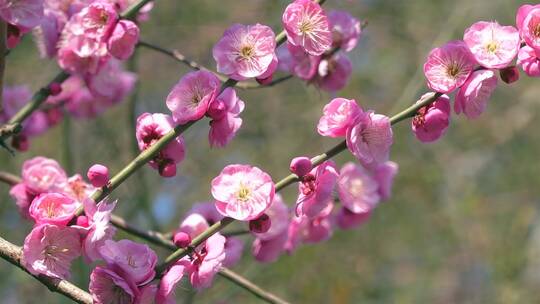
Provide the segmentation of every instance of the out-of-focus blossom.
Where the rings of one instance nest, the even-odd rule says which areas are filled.
[[[260,239],[265,240],[269,240],[274,238],[284,233],[287,229],[289,222],[289,210],[287,206],[284,202],[282,197],[280,194],[276,194],[272,203],[272,204],[265,212],[266,215],[269,216],[271,223],[270,229],[263,233],[256,233],[252,232],[253,235]]]
[[[540,51],[540,5],[530,5],[526,4],[521,6],[518,10],[516,16],[516,24],[519,31],[520,36],[526,43],[529,46],[536,51]]]
[[[381,197],[381,200],[386,200],[390,198],[391,194],[392,187],[394,179],[399,170],[399,166],[396,162],[388,161],[383,163],[376,166],[374,170],[374,176],[379,186],[378,192]]]
[[[363,212],[355,213],[351,211],[345,207],[342,207],[336,216],[336,223],[339,228],[344,229],[351,229],[356,227],[368,221],[372,213],[371,209]]]
[[[121,274],[138,285],[144,285],[154,278],[155,274],[154,268],[157,262],[157,254],[145,244],[141,244],[125,239],[117,242],[110,240],[106,240],[99,250],[102,257],[108,264],[112,268],[117,268]]]
[[[346,11],[333,10],[328,13],[328,18],[332,35],[332,47],[338,47],[343,50],[348,52],[355,48],[357,44],[360,37],[361,31],[361,25],[359,20],[351,15]]]
[[[493,70],[480,70],[475,72],[474,72],[464,85],[460,89],[455,98],[454,110],[457,114],[464,113],[467,118],[472,119],[476,118],[485,111],[488,102],[497,85],[497,76]]]
[[[317,217],[311,219],[305,216],[298,217],[294,217],[290,223],[287,232],[288,238],[284,248],[290,255],[302,243],[316,243],[328,240],[331,236],[333,231],[332,228],[332,222],[331,213],[333,208],[333,204],[329,204]]]
[[[239,262],[242,257],[243,250],[244,248],[244,244],[243,240],[237,237],[227,237],[224,250],[225,252],[225,258],[222,263],[226,267],[233,267]]]
[[[0,0],[0,17],[6,22],[18,26],[30,29],[40,24],[43,17],[43,0]]]
[[[352,212],[357,213],[366,212],[375,208],[380,201],[379,186],[377,181],[369,171],[363,167],[352,162],[348,162],[341,168],[337,185],[340,200],[345,207]]]
[[[279,256],[285,251],[285,246],[288,239],[287,233],[282,233],[275,237],[270,239],[266,239],[256,238],[253,243],[252,248],[252,253],[256,260],[263,263],[270,263],[276,261]]]
[[[89,290],[92,295],[95,304],[103,304],[114,303],[125,304],[136,303],[137,298],[139,295],[139,291],[134,284],[117,273],[114,270],[104,267],[99,266],[94,269],[90,275],[90,279]]]
[[[55,160],[42,157],[35,157],[24,162],[22,169],[22,177],[23,181],[29,190],[38,193],[47,192],[51,192],[57,189],[60,189],[62,184],[63,184],[68,180],[65,172]]]
[[[317,85],[325,91],[334,92],[341,90],[347,84],[352,73],[352,64],[348,57],[343,52],[339,52],[329,57],[321,60],[319,64],[317,76],[315,79]]]
[[[110,38],[109,38],[107,43],[109,52],[111,55],[121,60],[125,60],[129,58],[133,53],[136,45],[139,39],[139,29],[137,25],[133,22],[128,20],[120,20],[115,26]]]

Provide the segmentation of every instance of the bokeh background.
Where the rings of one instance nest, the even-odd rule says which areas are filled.
[[[410,132],[410,121],[394,126],[395,141],[391,158],[400,165],[392,199],[380,205],[368,223],[353,231],[336,231],[330,241],[318,245],[302,246],[293,256],[283,256],[274,264],[264,265],[256,262],[250,255],[251,238],[246,236],[246,248],[242,262],[233,269],[256,283],[294,303],[539,303],[540,267],[540,176],[540,135],[538,131],[540,107],[540,80],[522,76],[520,81],[509,86],[501,82],[484,114],[474,122],[454,115],[446,137],[434,144],[420,144]],[[208,121],[200,122],[186,132],[187,155],[176,178],[164,179],[146,166],[113,193],[120,202],[117,212],[143,227],[167,231],[176,227],[185,212],[193,203],[210,199],[209,183],[226,164],[247,163],[261,167],[278,180],[287,174],[290,158],[300,155],[315,155],[336,144],[336,140],[320,137],[315,129],[323,107],[333,96],[295,79],[271,88],[238,92],[247,105],[243,114],[244,124],[236,139],[224,149],[210,149],[207,141]],[[356,99],[363,107],[393,115],[413,102],[427,90],[422,69],[424,58],[432,48],[452,39],[461,39],[465,28],[479,20],[496,20],[503,24],[514,24],[516,9],[525,1],[505,0],[413,0],[328,0],[324,7],[347,10],[355,16],[369,21],[359,45],[350,55],[355,68],[350,83],[338,96]],[[278,30],[282,13],[288,0],[159,0],[156,4],[149,21],[142,25],[141,40],[176,49],[207,66],[215,67],[210,50],[226,28],[233,23],[265,23]],[[40,155],[57,159],[71,174],[85,172],[92,163],[104,163],[115,173],[133,157],[133,114],[130,103],[126,101],[94,120],[69,120],[32,141],[30,150],[12,157],[0,150],[0,169],[18,174],[23,160]],[[167,112],[164,100],[172,86],[189,70],[169,57],[141,48],[138,53],[139,86],[135,112]],[[9,56],[5,78],[9,85],[27,84],[35,91],[59,70],[55,62],[40,59],[29,35]],[[62,297],[52,293],[22,272],[0,261],[0,303],[69,303]],[[257,299],[220,277],[216,277],[214,287],[196,295],[185,283],[177,292],[178,298],[197,303],[258,303]],[[19,217],[6,185],[0,185],[0,235],[20,245],[31,227]],[[73,282],[87,288],[89,269],[79,260],[74,266]],[[290,206],[295,201],[296,187],[291,187],[282,193]],[[353,159],[348,152],[335,158],[339,165]]]

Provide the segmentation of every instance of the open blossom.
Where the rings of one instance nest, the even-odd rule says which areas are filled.
[[[390,199],[393,182],[396,175],[398,173],[399,167],[397,163],[390,161],[388,161],[381,164],[377,165],[374,170],[374,176],[379,186],[378,192],[381,197],[381,200],[385,200]]]
[[[332,41],[332,35],[330,31],[328,19],[320,5],[311,0],[296,0],[288,5],[282,17],[282,21],[287,34],[288,41],[293,45],[302,47],[305,51],[311,55],[320,55],[330,48]]]
[[[34,227],[30,234],[25,238],[23,249],[22,264],[33,274],[42,274],[53,277],[64,279],[68,277],[70,273],[69,269],[72,261],[80,255],[81,251],[81,241],[79,232],[76,228],[55,226],[55,225],[44,224]]]
[[[188,261],[184,260],[180,260],[172,266],[167,271],[160,281],[156,295],[156,299],[155,297],[156,304],[172,304],[176,303],[174,296],[174,290],[176,286],[184,276],[186,269],[190,266]]]
[[[308,174],[303,177],[299,186],[299,195],[296,202],[296,215],[299,216],[304,215],[310,218],[316,217],[323,210],[329,205],[333,203],[332,193],[338,177],[338,173],[336,169],[333,161],[326,161],[315,168]]]
[[[451,109],[450,108],[450,100],[447,95],[443,95],[438,98],[432,103],[419,109],[412,121],[412,129],[416,137],[423,142],[432,142],[443,136],[449,126]],[[423,95],[420,100],[427,98],[429,93]]]
[[[137,25],[133,22],[128,20],[120,20],[115,26],[110,38],[108,40],[108,49],[110,54],[115,57],[121,60],[125,60],[129,58],[133,53],[136,45],[139,39],[139,29]]]
[[[234,89],[230,88],[227,88],[211,104],[207,113],[212,119],[210,123],[209,140],[211,146],[223,147],[229,143],[234,137],[242,124],[242,120],[239,116],[244,109],[245,105],[243,101],[238,98]]]
[[[141,244],[125,239],[117,242],[110,240],[106,240],[99,250],[102,257],[110,267],[118,269],[123,276],[128,278],[138,285],[144,285],[154,278],[155,274],[154,268],[157,262],[157,254],[145,244]]]
[[[235,24],[224,32],[223,36],[213,49],[213,56],[217,63],[217,68],[218,72],[225,74],[236,80],[244,80],[248,78],[263,76],[271,68],[271,63],[276,60],[275,49],[276,45],[275,40],[275,35],[270,27],[261,24],[249,25]],[[272,67],[275,71],[276,64]],[[270,74],[274,71],[270,71],[266,74]]]
[[[527,45],[534,49],[536,51],[540,51],[540,5],[523,5],[517,10],[516,20],[516,24],[520,34],[521,38],[525,41]]]
[[[75,214],[75,212],[80,205],[78,202],[67,196],[61,193],[44,193],[35,198],[31,204],[29,211],[30,215],[35,221],[36,225],[45,224],[52,224],[60,226],[65,226],[72,219]]]
[[[256,167],[235,164],[227,166],[221,171],[220,175],[213,179],[211,185],[211,191],[215,201],[216,208],[222,215],[243,221],[248,221],[259,217],[271,204],[273,200],[275,192],[275,187],[271,178],[268,174]]]
[[[451,41],[443,46],[433,49],[428,56],[424,66],[424,73],[427,79],[428,86],[436,92],[445,93],[449,93],[460,87],[468,78],[474,68],[475,60],[466,44],[462,41]]]
[[[65,172],[55,160],[42,157],[36,157],[23,162],[22,173],[22,178],[28,189],[37,193],[47,192],[55,190],[68,180]]]
[[[520,50],[518,54],[517,64],[521,67],[526,74],[531,77],[540,77],[540,58],[538,58],[534,49],[528,46],[523,46]]]
[[[288,237],[287,241],[285,245],[285,250],[290,254],[302,243],[318,243],[327,240],[331,237],[333,230],[333,225],[331,215],[334,204],[329,204],[323,211],[319,213],[317,217],[309,218],[305,216],[297,217],[293,217],[293,218],[289,225],[287,233]]]
[[[372,213],[371,209],[357,213],[351,212],[347,207],[342,207],[336,216],[336,223],[339,228],[344,229],[351,229],[356,227],[368,221]]]
[[[106,1],[95,1],[88,6],[83,8],[79,13],[73,17],[78,20],[80,28],[84,33],[90,37],[100,40],[104,40],[108,38],[113,30],[119,18],[113,4]]]
[[[380,195],[378,191],[379,187],[377,181],[369,171],[363,167],[348,161],[341,169],[338,182],[338,193],[343,206],[352,212],[357,213],[366,212],[376,207],[380,200]]]
[[[32,219],[29,213],[29,207],[32,201],[35,196],[28,192],[26,185],[23,183],[18,183],[11,188],[9,193],[11,197],[15,200],[19,213],[23,218],[28,219]]]
[[[347,147],[358,160],[365,165],[384,162],[389,159],[390,148],[393,142],[393,135],[389,118],[383,115],[373,113],[371,110],[367,112],[363,112],[358,115],[353,127],[348,128],[346,138]]]
[[[520,39],[518,30],[512,26],[502,26],[495,22],[489,22],[481,21],[475,23],[464,32],[464,40],[477,62],[481,65],[487,68],[503,68],[508,66],[517,55],[520,44]]]
[[[281,56],[286,56],[287,56],[285,60],[280,57],[279,60],[284,62],[282,66],[288,70],[291,73],[297,77],[304,80],[311,80],[317,73],[319,64],[321,60],[321,56],[317,55],[311,55],[305,52],[305,51],[302,47],[293,45],[287,42],[287,48],[282,48],[278,49],[278,51],[281,49]]]
[[[95,190],[96,188],[91,185],[84,180],[81,175],[77,174],[73,176],[68,178],[67,182],[63,186],[62,193],[66,195],[76,201],[77,205],[81,205]]]
[[[466,117],[470,119],[477,118],[480,114],[484,112],[487,106],[487,103],[496,87],[498,82],[496,73],[491,70],[481,70],[474,72],[464,85],[460,89],[455,98],[454,111],[455,109],[456,114],[464,113]]]
[[[118,60],[109,59],[106,64],[102,65],[100,69],[96,74],[86,75],[85,82],[88,88],[94,97],[92,101],[94,103],[100,102],[105,106],[111,106],[120,102],[131,92],[135,85],[137,80],[137,74],[124,70]]]
[[[136,136],[138,144],[140,150],[143,151],[155,143],[174,128],[174,124],[173,119],[169,115],[158,113],[151,114],[149,113],[143,113],[137,118],[136,129]],[[185,155],[184,140],[182,136],[178,136],[156,155],[149,163],[153,168],[157,169],[162,176],[167,177],[174,176],[176,173],[176,165],[184,159]]]
[[[335,92],[341,90],[348,82],[353,70],[352,64],[348,57],[342,52],[338,52],[332,56],[321,60],[318,67],[318,72],[315,79],[317,85],[322,89],[329,92]]]
[[[220,82],[216,75],[210,72],[204,71],[196,71],[185,74],[173,88],[167,97],[166,102],[167,107],[172,113],[174,119],[177,124],[184,124],[190,121],[194,121],[203,117],[208,109],[209,105],[214,101],[220,87]]]
[[[271,224],[270,229],[263,233],[258,233],[252,232],[253,235],[260,239],[267,240],[272,239],[283,233],[287,229],[289,221],[289,211],[287,205],[285,204],[281,195],[277,193],[275,196],[271,206],[264,213],[270,218]]]
[[[43,0],[0,0],[0,17],[6,22],[18,26],[30,29],[40,24],[41,20],[43,17]]]
[[[343,50],[348,52],[355,48],[357,44],[360,37],[361,31],[361,26],[360,21],[352,16],[346,11],[333,10],[328,13],[328,18],[332,35],[332,41],[333,39],[332,47],[338,47]]]
[[[323,115],[320,119],[317,128],[319,135],[333,137],[341,137],[346,136],[347,129],[351,127],[355,121],[356,117],[362,112],[356,101],[343,98],[335,98],[323,108]]]
[[[127,304],[135,303],[136,300],[140,293],[135,285],[127,279],[124,278],[113,270],[106,267],[96,266],[90,275],[90,279],[89,290],[92,295],[95,304],[106,304],[110,303]]]
[[[281,254],[285,251],[285,246],[287,242],[288,238],[287,233],[282,233],[271,239],[266,239],[256,238],[253,243],[252,248],[252,253],[256,260],[263,263],[270,263],[276,261]]]
[[[96,205],[92,199],[86,199],[83,203],[87,224],[83,228],[87,230],[86,235],[83,241],[83,254],[86,260],[92,262],[101,259],[101,253],[99,252],[99,248],[104,245],[107,240],[111,240],[116,231],[114,227],[110,223],[111,214],[117,202],[108,203],[105,199]]]

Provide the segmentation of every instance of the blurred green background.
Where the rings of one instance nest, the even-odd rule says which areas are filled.
[[[282,256],[277,263],[266,265],[255,262],[250,254],[251,239],[247,237],[243,261],[233,269],[263,287],[295,303],[540,303],[540,220],[538,211],[540,194],[540,135],[538,131],[540,80],[522,76],[520,81],[509,86],[501,82],[486,111],[479,119],[471,121],[455,116],[445,137],[435,144],[419,144],[410,131],[410,121],[394,127],[395,141],[391,158],[401,165],[391,200],[379,206],[368,223],[354,231],[336,231],[331,240],[321,244],[301,247],[293,256]],[[336,144],[336,140],[320,137],[315,130],[322,108],[333,97],[297,80],[292,80],[272,88],[238,92],[246,104],[243,129],[226,149],[210,149],[207,141],[208,121],[200,122],[186,132],[187,155],[176,178],[164,179],[146,166],[115,191],[113,197],[120,201],[117,213],[146,228],[174,229],[193,202],[210,200],[209,183],[226,164],[247,163],[261,167],[278,180],[287,174],[290,158],[300,155],[315,155]],[[449,1],[415,0],[328,0],[324,7],[331,9],[345,9],[355,16],[370,21],[359,45],[350,55],[355,69],[350,84],[337,95],[355,99],[364,107],[388,114],[394,114],[414,102],[426,89],[422,68],[424,58],[432,48],[452,39],[461,39],[465,28],[479,20],[496,20],[503,24],[514,24],[516,10],[524,1],[505,0]],[[211,49],[226,27],[234,23],[263,23],[280,30],[281,13],[289,1],[265,0],[159,0],[156,4],[149,21],[142,25],[141,39],[169,48],[176,48],[192,59],[213,68]],[[92,163],[104,163],[115,173],[132,158],[133,118],[127,101],[94,120],[72,120],[33,140],[30,151],[12,157],[0,150],[0,169],[18,174],[23,160],[40,155],[56,159],[72,173],[84,173]],[[140,83],[136,112],[167,112],[164,100],[172,86],[188,69],[170,58],[146,49],[139,49],[138,56]],[[56,63],[39,59],[32,39],[29,35],[10,55],[6,71],[6,82],[11,85],[28,84],[35,91],[58,71]],[[0,303],[69,303],[62,296],[50,293],[46,288],[5,262],[0,262]],[[194,296],[186,285],[177,290],[178,299],[192,297],[196,303],[258,303],[258,299],[217,276],[213,287]],[[0,235],[20,246],[31,227],[19,217],[5,185],[0,185]],[[89,269],[79,261],[75,263],[73,281],[87,288]],[[290,206],[295,201],[296,187],[291,187],[282,193]],[[340,165],[353,158],[348,152],[335,159]]]

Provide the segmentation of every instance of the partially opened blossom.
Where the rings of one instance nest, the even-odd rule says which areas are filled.
[[[360,37],[361,31],[361,25],[359,20],[355,18],[350,14],[346,11],[335,10],[328,13],[328,18],[332,35],[332,47],[338,47],[343,50],[348,52],[355,48],[357,44]]]
[[[473,70],[476,62],[467,45],[462,41],[451,41],[441,47],[435,48],[429,54],[424,65],[424,73],[427,79],[428,85],[434,91],[442,93],[449,93],[460,87],[466,81]]]
[[[106,267],[99,266],[94,269],[90,275],[90,279],[89,290],[95,304],[107,304],[111,303],[126,304],[136,303],[137,298],[139,295],[139,291],[134,284],[111,269]]]
[[[356,117],[362,112],[355,100],[342,98],[335,98],[324,107],[322,116],[319,121],[317,128],[319,135],[333,137],[342,137],[346,136],[347,131],[355,122]]]
[[[339,228],[344,229],[351,229],[359,226],[368,221],[372,213],[372,210],[368,210],[357,213],[352,212],[347,207],[342,207],[339,211],[336,216],[336,223]]]
[[[196,71],[185,74],[173,88],[167,97],[166,102],[167,107],[172,113],[174,119],[177,124],[184,124],[190,121],[198,120],[204,116],[210,105],[215,99],[220,87],[220,82],[216,75],[210,72],[204,71]]]
[[[38,193],[53,191],[58,188],[68,180],[65,172],[55,160],[43,157],[35,157],[24,162],[22,169],[22,178],[29,190]]]
[[[540,77],[540,59],[537,55],[534,49],[528,46],[523,46],[520,50],[518,54],[517,64],[521,67],[526,74],[531,77]]]
[[[35,198],[31,204],[29,211],[30,215],[35,221],[36,225],[45,224],[52,224],[60,226],[65,226],[72,219],[75,214],[75,212],[80,205],[77,201],[61,193],[44,193]]]
[[[536,51],[540,51],[540,5],[522,5],[518,10],[516,17],[516,24],[519,31],[521,37],[525,42],[525,43]]]
[[[85,36],[82,34],[76,34],[69,32],[72,26],[68,23],[62,34],[62,38],[58,45],[59,46],[57,59],[60,67],[71,74],[85,75],[97,73],[102,65],[107,62],[109,56],[105,43]]]
[[[116,231],[110,222],[111,213],[116,205],[116,202],[110,202],[104,200],[97,204],[91,199],[86,199],[83,203],[86,220],[86,227],[82,227],[87,231],[83,241],[83,254],[86,260],[90,262],[102,259],[99,249],[104,245],[107,240],[111,240]]]
[[[285,250],[290,254],[295,251],[298,246],[302,243],[318,243],[327,240],[331,237],[333,230],[333,224],[331,214],[334,204],[329,204],[325,209],[318,214],[318,216],[310,219],[307,216],[293,217],[289,225],[287,233],[288,237],[285,246]]]
[[[475,72],[474,72],[464,85],[460,89],[455,98],[454,110],[457,114],[464,113],[467,118],[472,119],[476,118],[485,111],[488,102],[497,85],[498,80],[495,72],[491,70],[480,70]]]
[[[227,75],[236,80],[243,80],[250,78],[263,76],[271,67],[272,62],[275,61],[273,69],[275,69],[277,62],[275,52],[276,43],[275,40],[275,35],[270,27],[261,24],[249,25],[235,24],[224,32],[223,36],[213,48],[213,56],[217,63],[217,71]],[[264,79],[270,75],[265,75]]]
[[[144,285],[154,278],[155,274],[154,268],[157,262],[157,254],[145,244],[136,243],[130,240],[125,239],[116,242],[111,240],[105,240],[104,245],[99,248],[101,256],[111,268],[118,269],[118,273],[131,280],[137,285]]]
[[[380,200],[379,185],[373,175],[366,169],[360,165],[348,162],[341,168],[337,185],[340,200],[344,207],[345,207],[352,212],[357,213],[366,212],[375,208]]]
[[[207,115],[211,117],[209,136],[209,141],[211,146],[223,147],[229,143],[234,137],[242,124],[242,120],[239,116],[244,109],[245,105],[244,102],[237,97],[235,90],[231,88],[226,88],[211,104],[208,110]]]
[[[270,176],[259,168],[246,165],[235,164],[227,166],[221,171],[220,175],[213,179],[211,185],[211,191],[214,198],[216,208],[222,215],[243,221],[248,221],[256,218],[266,211],[271,204],[275,193],[275,186]]]
[[[269,230],[263,233],[256,233],[252,232],[253,235],[262,240],[269,240],[277,237],[283,234],[287,229],[289,222],[289,210],[287,206],[284,202],[282,197],[278,192],[274,197],[272,204],[264,213],[271,219],[271,225]]]
[[[283,25],[287,33],[288,42],[296,46],[301,46],[305,51],[311,55],[320,55],[329,49],[332,43],[332,34],[330,30],[328,19],[325,13],[319,4],[311,0],[296,0],[288,5],[282,17]]]
[[[263,263],[268,263],[275,262],[278,258],[285,250],[285,246],[288,240],[288,236],[286,232],[269,239],[256,238],[253,243],[252,248],[252,253],[256,260]]]
[[[39,25],[43,16],[43,0],[2,0],[0,3],[0,17],[6,22],[18,26],[24,27],[29,29]]]
[[[70,266],[73,260],[81,254],[81,238],[79,232],[76,228],[68,227],[63,227],[47,224],[34,227],[30,234],[25,239],[23,248],[22,263],[28,271],[35,275],[40,274],[63,279],[69,277],[70,273]]]
[[[396,175],[398,173],[399,167],[397,163],[390,161],[388,161],[383,163],[376,166],[374,170],[374,176],[379,186],[378,192],[381,197],[381,200],[385,200],[390,199],[393,182]]]
[[[244,246],[244,241],[237,237],[227,237],[224,249],[225,253],[225,258],[222,263],[224,267],[233,267],[239,262],[242,257]]]
[[[129,58],[133,53],[136,45],[139,39],[139,29],[137,25],[133,22],[128,20],[120,20],[115,26],[110,38],[109,38],[107,43],[110,54],[120,60],[125,60]]]
[[[351,61],[349,59],[344,53],[340,52],[321,60],[318,67],[318,71],[316,79],[316,84],[322,89],[329,92],[335,92],[340,90],[345,87],[349,80],[353,70]]]
[[[393,142],[393,134],[389,118],[380,114],[376,114],[369,110],[358,115],[353,127],[347,129],[346,142],[348,148],[355,157],[362,163],[366,165],[384,162],[389,159],[390,148]]]
[[[338,173],[334,161],[325,161],[325,162],[316,167],[307,175],[305,175],[299,185],[299,194],[296,203],[295,211],[297,216],[301,216],[304,215],[310,218],[315,217],[329,205],[333,203],[332,193],[338,177]]]
[[[446,95],[442,95],[432,103],[419,109],[415,117],[413,118],[411,123],[413,132],[418,139],[423,142],[431,142],[435,141],[444,135],[449,125],[451,112],[450,105],[450,98]],[[422,100],[426,97],[428,93],[419,98]]]
[[[464,32],[464,41],[469,48],[474,57],[479,64],[487,68],[503,68],[508,66],[517,55],[520,45],[520,38],[518,30],[512,26],[500,26],[496,21],[490,22],[481,21],[475,23]]]

